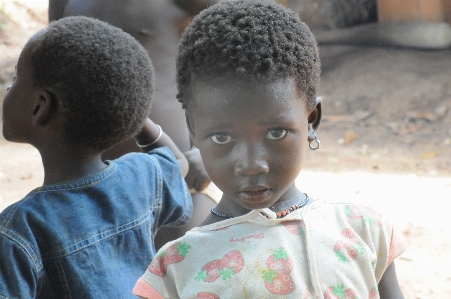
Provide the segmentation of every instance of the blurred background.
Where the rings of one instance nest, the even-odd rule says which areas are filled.
[[[319,42],[322,65],[322,81],[319,95],[323,98],[323,120],[317,135],[322,144],[318,151],[309,151],[304,168],[297,182],[300,188],[314,198],[340,202],[356,202],[371,206],[388,216],[401,229],[408,241],[408,249],[396,262],[398,278],[406,298],[443,299],[451,292],[451,168],[451,0],[278,0],[283,4],[296,11],[311,28]],[[20,51],[30,36],[47,25],[48,0],[0,0],[0,103],[12,78]],[[43,172],[39,153],[29,145],[9,143],[0,136],[0,211],[43,183]]]

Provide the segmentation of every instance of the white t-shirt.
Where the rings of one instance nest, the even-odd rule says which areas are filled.
[[[384,272],[394,259],[405,250],[406,243],[401,233],[379,214],[370,208],[352,204],[326,203],[322,201],[317,201],[280,219],[276,219],[275,214],[268,209],[256,210],[242,216],[195,228],[182,237],[165,245],[157,254],[148,269],[136,284],[133,293],[144,298],[264,298],[280,296],[284,298],[379,298],[377,286]],[[267,214],[269,218],[264,217],[261,213]]]

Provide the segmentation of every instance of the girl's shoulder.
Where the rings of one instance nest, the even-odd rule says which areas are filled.
[[[350,202],[346,203],[334,203],[324,202],[320,209],[327,210],[341,216],[345,216],[346,218],[353,219],[373,218],[382,220],[383,216],[375,209],[369,206],[362,205]]]
[[[313,204],[305,215],[305,219],[317,228],[324,227],[333,228],[351,229],[359,233],[372,232],[373,235],[377,235],[382,234],[391,235],[393,229],[393,225],[389,219],[385,217],[375,209],[373,207],[352,203],[320,202],[318,201]]]

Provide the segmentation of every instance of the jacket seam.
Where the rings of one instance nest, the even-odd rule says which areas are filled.
[[[7,228],[3,227],[1,228],[0,229],[0,235],[4,236],[12,241],[25,251],[27,255],[33,263],[35,265],[35,269],[39,276],[37,277],[41,277],[41,272],[43,268],[42,261],[40,261],[38,256],[34,251],[31,246],[27,241],[27,240],[20,235],[13,231]]]
[[[64,270],[61,264],[60,260],[55,260],[54,263],[57,270],[59,279],[62,284],[62,288],[63,288],[65,294],[65,298],[72,298],[71,295],[66,277],[64,274]]]
[[[44,254],[43,261],[65,257],[70,255],[83,249],[98,243],[113,236],[134,228],[139,226],[146,222],[150,215],[152,211],[147,211],[144,215],[134,220],[124,224],[108,230],[104,231],[92,236],[86,238],[80,241],[70,245],[60,250]],[[89,243],[78,248],[78,245],[83,243],[87,242]],[[94,239],[91,242],[90,239]],[[72,246],[75,249],[71,249]]]

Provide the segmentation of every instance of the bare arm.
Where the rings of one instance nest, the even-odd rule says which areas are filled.
[[[188,162],[185,156],[178,148],[169,136],[163,131],[162,132],[161,136],[157,142],[153,143],[158,137],[160,133],[160,129],[151,119],[147,118],[141,130],[135,137],[135,138],[140,145],[152,144],[141,149],[146,152],[158,147],[166,146],[170,148],[177,160],[179,164],[184,177],[185,177],[188,171]]]
[[[386,269],[378,285],[379,294],[381,299],[404,299],[404,296],[400,288],[397,278],[394,262]]]
[[[198,14],[201,11],[206,8],[219,2],[221,0],[173,0],[174,3],[189,14],[193,16]]]
[[[194,147],[188,151],[184,152],[184,154],[188,161],[189,165],[189,170],[187,175],[185,179],[189,188],[194,188],[198,193],[206,188],[207,188],[211,181],[206,171],[198,148]]]
[[[64,10],[69,0],[49,0],[48,17],[49,22],[51,22],[59,19],[63,17]]]

